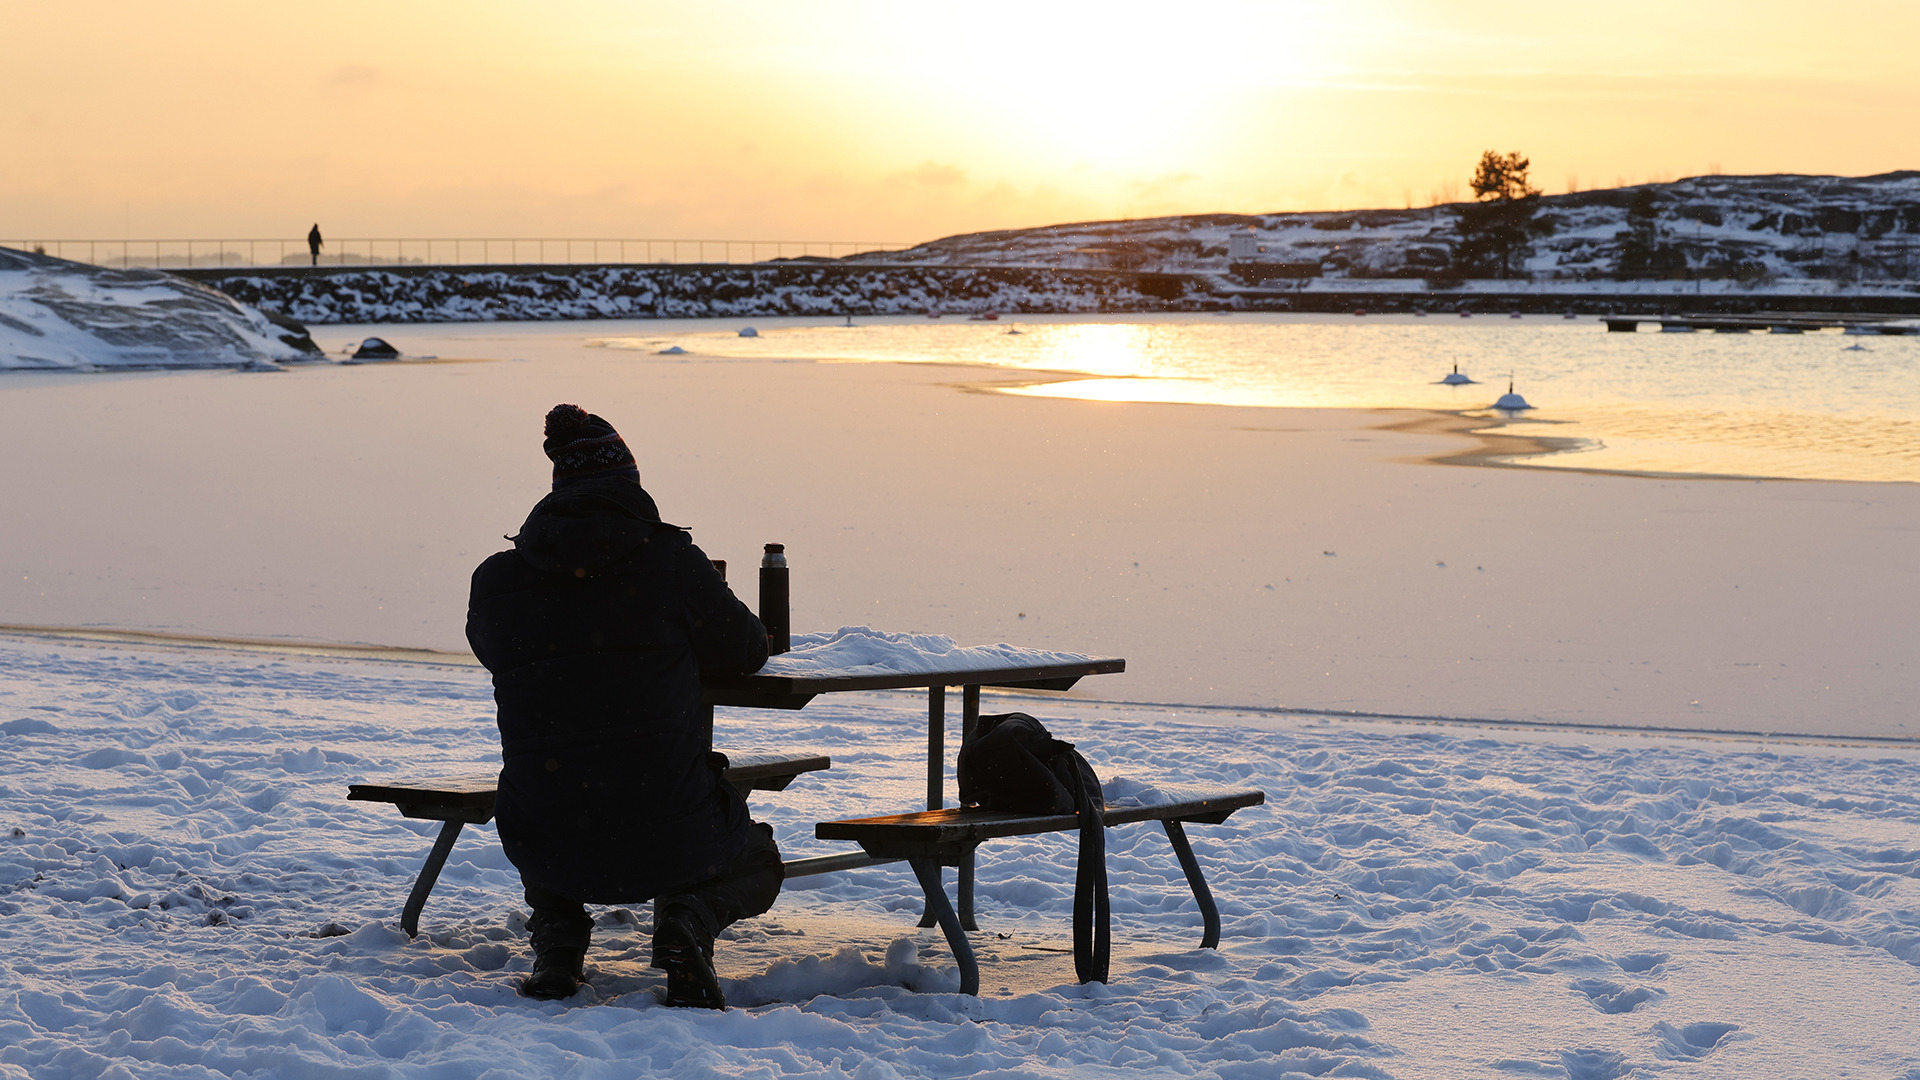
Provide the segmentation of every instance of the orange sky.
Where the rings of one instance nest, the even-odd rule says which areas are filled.
[[[1834,0],[1815,6],[1771,0],[1622,0],[1602,5],[1480,0],[1379,0],[1155,3],[639,2],[614,0],[339,2],[299,5],[177,0],[164,4],[66,0],[0,5],[0,239],[299,236],[313,220],[338,237],[542,236],[780,238],[911,241],[966,231],[1171,213],[1421,205],[1461,191],[1482,149],[1522,150],[1548,192],[1720,171],[1861,174],[1920,166],[1919,3]]]

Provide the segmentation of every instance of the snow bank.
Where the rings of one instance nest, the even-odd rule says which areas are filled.
[[[0,248],[0,370],[262,367],[310,356],[314,351],[303,330],[284,328],[214,289],[157,271],[108,269]]]
[[[1088,754],[1117,799],[1175,781],[1264,788],[1270,803],[1190,831],[1225,918],[1221,950],[1198,951],[1199,918],[1163,835],[1147,824],[1110,831],[1116,957],[1111,986],[1073,984],[1067,948],[1073,873],[1070,836],[999,840],[981,849],[982,998],[962,998],[940,933],[914,929],[919,893],[903,866],[792,881],[773,911],[722,937],[716,962],[734,1009],[692,1015],[656,1005],[646,906],[598,908],[589,988],[565,1003],[518,998],[529,957],[517,878],[488,826],[463,835],[411,941],[395,928],[398,909],[438,826],[342,797],[353,780],[468,772],[498,760],[487,676],[477,669],[78,643],[0,636],[0,1076],[58,1080],[107,1076],[691,1076],[892,1077],[1181,1075],[1203,1077],[1687,1077],[1920,1076],[1909,1017],[1920,1014],[1920,768],[1915,752],[1567,735],[1524,742],[1451,727],[1191,723],[1176,712],[991,695],[1037,715]],[[811,837],[813,820],[912,807],[924,781],[924,700],[913,694],[832,695],[799,712],[721,710],[718,743],[817,747],[835,766],[755,801],[790,858],[835,850]]]

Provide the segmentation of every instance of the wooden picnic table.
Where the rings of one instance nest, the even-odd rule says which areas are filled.
[[[708,706],[800,709],[822,693],[925,688],[928,692],[927,761],[927,808],[934,811],[944,807],[946,687],[962,687],[961,747],[970,739],[980,713],[981,687],[1060,691],[1068,690],[1083,676],[1123,672],[1126,661],[1118,658],[1090,658],[1082,661],[985,668],[957,668],[923,672],[884,672],[830,669],[798,674],[702,675]],[[900,861],[863,852],[788,860],[785,873],[790,878]],[[958,919],[966,929],[977,929],[974,914],[974,863],[970,853],[957,865]],[[922,926],[936,925],[936,912],[931,907],[922,918]]]
[[[928,690],[927,808],[938,809],[944,805],[946,687],[962,687],[962,746],[970,736],[978,718],[981,687],[1065,691],[1086,675],[1124,672],[1125,659],[1089,659],[1085,661],[988,668],[958,668],[925,672],[875,672],[860,669],[826,670],[803,674],[702,675],[708,706],[801,709],[822,693],[924,688]]]
[[[730,707],[798,709],[825,693],[924,688],[928,691],[927,811],[816,823],[816,838],[855,841],[863,850],[787,861],[784,872],[788,878],[904,861],[910,863],[927,899],[921,926],[940,926],[959,965],[962,993],[978,994],[979,964],[964,934],[974,930],[974,849],[989,839],[1079,828],[1078,815],[1023,814],[944,807],[946,688],[962,687],[962,747],[971,738],[979,718],[981,687],[1063,691],[1088,675],[1125,671],[1124,659],[1090,658],[1064,663],[883,673],[856,669],[703,677],[705,708]],[[491,821],[496,791],[492,775],[427,782],[352,785],[349,799],[394,803],[407,816],[445,822],[403,910],[402,927],[415,935],[421,910],[463,825]],[[1184,822],[1220,823],[1239,809],[1265,802],[1260,791],[1202,791],[1178,792],[1162,803],[1108,806],[1103,819],[1107,826],[1155,820],[1162,823],[1203,918],[1202,948],[1216,948],[1221,932],[1220,917],[1184,830]],[[743,795],[749,790],[781,790],[797,775],[830,767],[829,757],[787,749],[732,751],[726,777]],[[959,904],[949,904],[939,874],[944,864],[957,867]]]

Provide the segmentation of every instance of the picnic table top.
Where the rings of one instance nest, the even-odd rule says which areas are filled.
[[[1082,661],[985,668],[959,668],[928,671],[876,672],[870,668],[824,669],[801,674],[759,673],[744,675],[702,675],[708,701],[716,705],[799,709],[820,693],[889,689],[973,686],[1054,690],[1069,690],[1082,676],[1125,671],[1126,660],[1117,658],[1090,658]]]

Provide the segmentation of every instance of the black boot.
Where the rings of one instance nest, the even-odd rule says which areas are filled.
[[[562,999],[572,997],[584,982],[583,965],[585,950],[561,946],[552,946],[542,949],[537,946],[531,974],[520,983],[520,993],[524,996],[541,999]]]
[[[663,1004],[672,1007],[690,1007],[724,1010],[726,1006],[723,992],[711,963],[711,940],[697,929],[697,920],[689,913],[677,910],[657,912],[652,966],[667,971],[667,987]]]
[[[529,888],[528,896],[535,908],[527,923],[534,955],[531,974],[519,985],[521,995],[542,999],[564,999],[575,994],[584,980],[583,961],[592,926],[591,920],[577,903]]]

